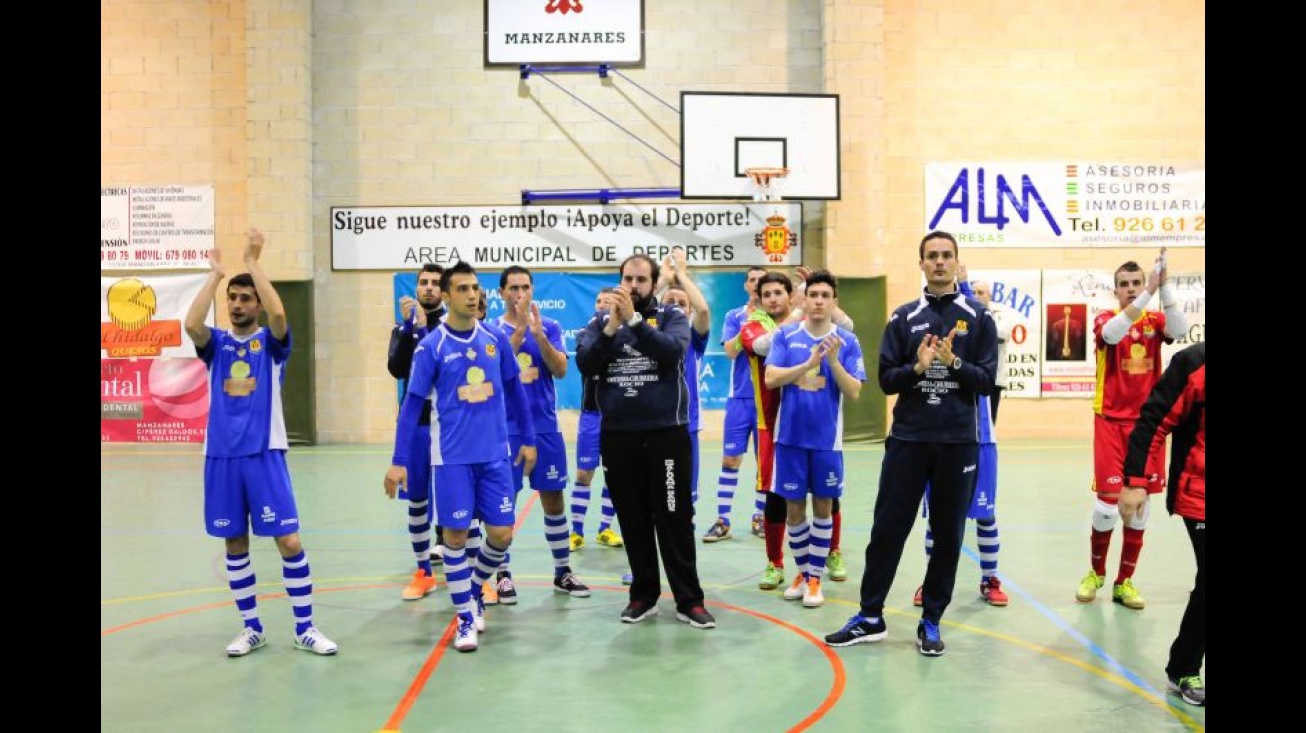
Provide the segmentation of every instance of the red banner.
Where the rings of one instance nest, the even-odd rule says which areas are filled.
[[[174,358],[170,359],[101,359],[101,442],[181,442],[198,443],[204,441],[209,402],[207,371],[202,361],[196,358]]]

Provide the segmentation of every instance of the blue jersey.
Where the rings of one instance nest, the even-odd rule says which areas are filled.
[[[208,368],[210,404],[205,444],[205,456],[227,458],[255,455],[270,449],[288,449],[281,394],[285,365],[291,352],[291,337],[288,329],[284,341],[278,341],[265,326],[248,336],[238,336],[227,330],[209,327],[209,342],[196,353]]]
[[[409,395],[431,400],[431,465],[445,465],[484,463],[510,457],[504,389],[505,382],[519,377],[519,368],[507,337],[495,327],[478,322],[470,333],[456,334],[444,323],[431,332],[417,347],[408,384]]]
[[[515,358],[520,370],[520,379],[525,388],[536,434],[544,434],[558,432],[556,409],[556,394],[554,377],[543,360],[539,345],[528,328]],[[561,327],[556,320],[541,316],[543,330],[548,341],[554,348],[565,356]],[[516,416],[510,413],[508,417],[509,435],[520,435],[522,431]],[[516,328],[501,316],[495,322],[506,336],[510,336]]]
[[[689,421],[688,428],[691,432],[700,430],[699,417],[700,409],[699,386],[699,374],[707,345],[708,333],[699,334],[691,325],[690,334],[690,346],[685,363],[685,374],[689,395]]]
[[[834,378],[831,366],[822,358],[818,368],[810,370],[795,382],[782,386],[777,423],[776,443],[790,446],[820,450],[841,450],[843,429],[843,396]],[[806,324],[801,322],[782,327],[774,333],[771,348],[766,360],[767,367],[790,367],[805,363],[824,337],[815,336],[806,329]],[[864,381],[866,377],[862,349],[855,335],[846,329],[835,327],[833,331],[843,344],[839,351],[839,361],[845,370],[856,379]]]
[[[728,397],[753,400],[754,394],[749,359],[737,357],[732,360]],[[737,338],[744,323],[748,321],[749,313],[746,305],[728,311],[724,319],[722,339],[721,343],[725,344]]]

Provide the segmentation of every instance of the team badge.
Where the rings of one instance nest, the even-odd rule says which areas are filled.
[[[476,353],[473,349],[469,348],[465,354],[470,361],[475,359]]]
[[[968,332],[968,322],[963,319],[958,319],[955,328],[957,335],[966,335]]]
[[[494,358],[497,353],[497,349],[495,344],[491,343],[486,345],[486,349],[485,350],[488,357]]]
[[[797,235],[785,226],[786,219],[778,214],[774,214],[766,219],[768,226],[755,235],[755,246],[761,249],[770,261],[774,263],[782,263],[789,253],[790,248],[797,245]]]
[[[254,338],[249,343],[249,348],[251,352],[256,354],[260,352],[263,348],[260,339]]]

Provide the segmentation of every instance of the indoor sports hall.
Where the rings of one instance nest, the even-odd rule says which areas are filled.
[[[1105,369],[1151,378],[1205,334],[1205,0],[1061,3],[1001,0],[101,0],[101,731],[412,733],[494,727],[525,731],[997,731],[1205,730],[1205,708],[1168,689],[1167,664],[1199,566],[1185,523],[1154,496],[1135,572],[1138,608],[1111,601],[1125,531],[1114,532],[1096,600],[1076,601],[1093,577],[1095,441]],[[584,545],[570,565],[594,593],[585,599],[554,592],[541,495],[527,488],[517,496],[511,563],[521,603],[489,607],[476,653],[456,652],[457,617],[440,565],[434,593],[403,601],[415,569],[407,501],[387,499],[383,487],[411,370],[389,365],[393,334],[416,324],[423,266],[473,265],[487,320],[511,315],[505,268],[528,267],[531,305],[557,325],[568,371],[554,380],[571,500],[583,393],[576,341],[628,257],[676,270],[680,255],[711,316],[695,379],[701,408],[694,549],[714,629],[680,624],[666,582],[657,617],[624,624],[626,551],[596,543],[604,472],[595,476]],[[899,397],[881,389],[877,366],[896,308],[936,295],[922,237],[937,230],[954,236],[957,283],[984,284],[1005,350],[997,363],[998,573],[1010,603],[995,607],[981,597],[976,521],[968,520],[952,601],[940,624],[945,656],[918,654],[913,594],[926,573],[925,525],[918,512],[885,607],[886,640],[834,649],[822,641],[859,613],[859,585]],[[745,449],[737,477],[722,467],[738,377],[728,325],[750,318],[758,269],[784,274],[797,289],[813,270],[838,276],[837,302],[861,348],[867,380],[838,415],[845,464],[840,549],[850,577],[823,582],[824,604],[811,609],[758,586],[766,565],[763,540],[750,533],[757,454]],[[334,657],[306,653],[293,642],[305,585],[288,590],[273,539],[251,537],[249,557],[267,645],[244,657],[223,650],[243,624],[223,542],[205,531],[205,471],[215,405],[253,394],[269,411],[268,430],[287,434],[287,461],[312,588],[312,623],[340,647]],[[283,305],[291,345],[273,380],[208,368],[203,337],[260,327],[228,293],[233,276],[260,271]],[[1121,312],[1119,271],[1166,282],[1135,322],[1116,323],[1140,351],[1100,347],[1097,328]],[[718,490],[736,480],[730,540],[700,542],[718,517]],[[941,394],[965,392],[940,377]]]

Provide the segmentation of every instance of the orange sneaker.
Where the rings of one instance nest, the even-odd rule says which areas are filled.
[[[419,569],[414,572],[413,577],[409,584],[404,588],[401,594],[401,598],[406,601],[419,600],[434,591],[437,585],[437,579],[432,575],[427,575]]]
[[[499,594],[494,580],[487,580],[482,587],[482,598],[485,606],[498,605],[500,601]]]
[[[1009,601],[1009,597],[1002,589],[1000,579],[996,576],[991,576],[983,579],[980,585],[980,594],[990,605],[999,607],[1008,605]]]
[[[917,607],[923,607],[923,586],[919,586],[916,590],[913,597],[913,605]]]

